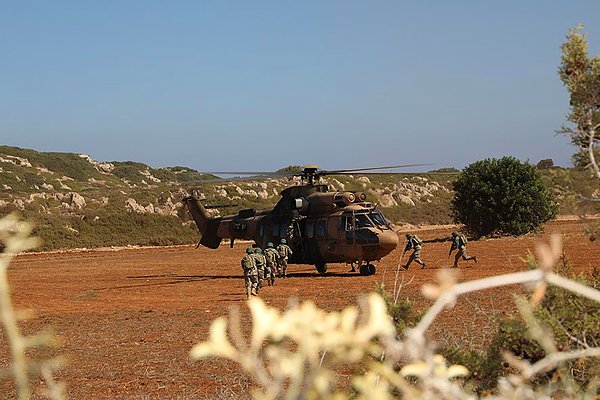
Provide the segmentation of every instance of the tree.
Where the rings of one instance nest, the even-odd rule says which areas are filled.
[[[297,173],[302,171],[302,166],[298,165],[290,165],[285,167],[284,167],[277,170],[276,172],[279,173]]]
[[[570,95],[570,111],[566,119],[572,124],[563,126],[559,132],[570,136],[572,144],[578,147],[579,151],[573,156],[574,164],[579,167],[590,168],[595,176],[600,180],[600,169],[598,165],[600,153],[600,97],[600,55],[592,58],[588,55],[586,34],[579,33],[584,28],[580,25],[570,30],[567,36],[567,41],[561,46],[562,54],[561,62],[558,73]]]
[[[600,56],[589,57],[587,47],[587,35],[579,32],[584,28],[581,24],[570,30],[567,36],[567,41],[561,46],[562,56],[559,71],[560,77],[570,94],[570,112],[567,116],[567,120],[573,125],[561,127],[560,132],[571,137],[571,142],[580,149],[573,157],[575,166],[591,169],[594,176],[600,180],[600,168],[598,164],[600,157],[600,110]],[[592,241],[600,234],[600,223],[590,225],[588,232]],[[600,201],[599,197],[587,200],[594,201]]]
[[[542,159],[536,165],[538,169],[547,169],[552,168],[554,167],[554,163],[552,159]]]
[[[454,221],[464,224],[467,230],[478,237],[492,234],[507,235],[520,235],[537,230],[545,222],[555,217],[558,206],[549,190],[545,187],[540,173],[534,165],[523,163],[513,157],[504,157],[500,159],[488,159],[476,162],[466,167],[453,185],[455,193],[452,203],[452,212]]]

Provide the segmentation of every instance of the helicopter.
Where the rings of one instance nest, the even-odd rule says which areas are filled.
[[[378,261],[395,249],[398,243],[398,237],[391,224],[377,206],[368,201],[365,193],[358,191],[330,191],[328,185],[320,183],[320,177],[327,175],[341,175],[366,171],[417,166],[425,164],[409,164],[395,166],[331,170],[322,170],[316,165],[306,165],[298,172],[283,173],[263,172],[211,172],[212,174],[251,175],[257,179],[273,177],[300,177],[302,185],[288,187],[280,193],[281,197],[274,208],[265,210],[243,209],[236,214],[220,217],[211,217],[195,192],[182,200],[196,224],[201,237],[197,247],[201,245],[216,250],[224,239],[229,239],[232,248],[236,239],[253,241],[263,249],[270,241],[276,245],[284,238],[293,251],[288,264],[313,264],[321,275],[327,273],[327,263],[342,263],[357,264],[359,275],[372,275],[377,271],[372,261]],[[384,174],[392,172],[368,172],[364,174]]]

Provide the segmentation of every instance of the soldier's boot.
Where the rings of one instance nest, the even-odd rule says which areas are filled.
[[[252,293],[251,289],[249,288],[247,288],[246,293],[246,298],[249,299]]]
[[[409,266],[407,265],[403,265],[402,267],[406,270],[408,270]]]
[[[258,290],[257,290],[253,288],[251,292],[251,295],[256,296],[258,295]]]
[[[475,263],[477,263],[477,258],[478,257],[474,256],[472,258]]]
[[[427,267],[427,263],[423,262],[422,265],[421,269],[423,269]]]

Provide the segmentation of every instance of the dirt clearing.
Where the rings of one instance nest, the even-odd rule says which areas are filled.
[[[231,249],[227,246],[212,250],[192,246],[29,254],[18,256],[8,271],[14,304],[17,308],[35,310],[35,317],[20,324],[27,334],[50,328],[62,339],[64,345],[54,353],[68,356],[69,364],[57,377],[67,384],[69,399],[193,399],[243,395],[248,382],[232,363],[219,360],[206,360],[193,364],[187,356],[192,345],[206,338],[210,322],[233,306],[242,306],[242,313],[247,314],[240,263],[245,245],[240,244]],[[313,301],[325,310],[340,310],[355,303],[358,297],[383,282],[389,287],[393,286],[395,270],[402,250],[400,246],[378,264],[376,276],[363,277],[349,271],[349,267],[342,264],[330,265],[327,276],[319,276],[312,265],[290,265],[290,277],[262,290],[261,297],[269,304],[284,308],[290,297]],[[587,271],[600,266],[600,246],[581,235],[586,224],[576,221],[549,222],[543,235],[474,241],[468,244],[469,254],[478,256],[478,264],[462,261],[458,270],[460,281],[527,269],[522,260],[534,249],[534,242],[546,239],[551,232],[562,232],[565,243],[564,251],[567,261],[575,271]],[[506,287],[460,299],[455,309],[445,312],[430,333],[437,340],[478,347],[485,343],[494,328],[493,319],[513,313],[513,293],[521,291],[520,287]],[[447,257],[449,242],[424,244],[422,258],[431,266],[423,271],[417,264],[402,273],[405,283],[411,281],[403,290],[401,297],[410,299],[419,310],[431,304],[420,295],[420,285],[434,281],[439,268],[451,266],[452,260]],[[452,228],[419,230],[418,234],[423,239],[448,236]],[[0,367],[7,367],[9,357],[4,336],[0,336]],[[9,382],[0,383],[0,398],[12,399],[15,391]]]

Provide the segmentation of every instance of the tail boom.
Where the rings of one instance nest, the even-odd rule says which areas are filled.
[[[199,244],[212,249],[218,248],[222,240],[217,234],[217,231],[221,221],[221,218],[211,218],[206,209],[202,205],[196,196],[189,196],[183,199],[183,203],[187,206],[189,212],[199,230],[201,237]]]

